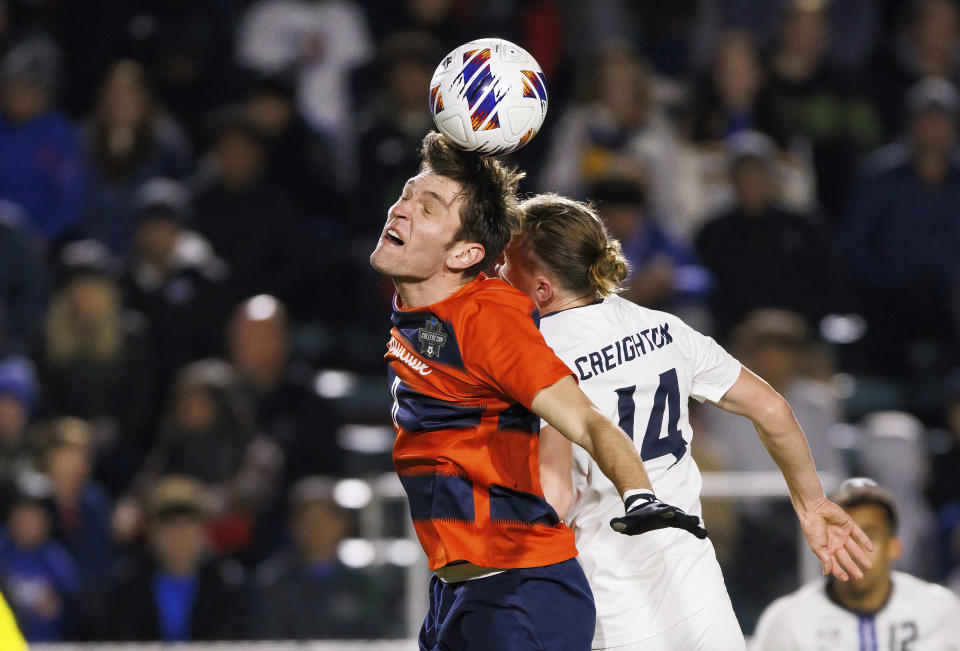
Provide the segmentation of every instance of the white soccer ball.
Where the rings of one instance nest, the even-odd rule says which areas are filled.
[[[484,38],[461,45],[446,56],[437,68],[430,83],[429,106],[436,128],[460,148],[488,155],[500,155],[512,152],[524,146],[538,132],[546,116],[548,100],[544,75],[538,63],[528,52],[511,42],[496,38]]]

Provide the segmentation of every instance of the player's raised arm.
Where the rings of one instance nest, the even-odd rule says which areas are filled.
[[[611,526],[617,531],[630,535],[670,527],[685,529],[701,539],[708,534],[699,523],[699,518],[657,500],[654,495],[651,483],[636,448],[625,432],[600,412],[579,388],[572,376],[568,376],[538,392],[531,403],[531,410],[545,420],[568,439],[584,448],[596,462],[600,469],[613,483],[624,500],[626,512],[624,517],[612,519]]]
[[[717,404],[724,410],[745,416],[752,421],[762,442],[780,469],[787,483],[791,499],[810,547],[821,561],[824,574],[831,573],[839,579],[846,581],[851,577],[859,579],[863,574],[861,568],[868,569],[871,565],[867,552],[873,549],[869,539],[844,510],[825,497],[806,439],[787,401],[766,382],[744,367],[738,379]]]

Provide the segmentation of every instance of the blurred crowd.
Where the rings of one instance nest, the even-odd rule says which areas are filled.
[[[547,77],[551,104],[542,132],[513,158],[528,173],[522,192],[552,191],[593,201],[632,263],[625,296],[647,307],[671,311],[713,336],[788,398],[807,434],[819,469],[839,477],[868,474],[897,493],[903,519],[904,569],[960,588],[960,5],[951,0],[595,0],[221,0],[212,3],[183,0],[0,0],[0,583],[30,640],[133,640],[294,639],[404,636],[402,585],[396,568],[345,562],[338,550],[361,532],[358,515],[338,493],[338,479],[390,472],[389,451],[370,443],[372,432],[390,423],[382,363],[392,287],[366,264],[388,208],[417,166],[416,146],[432,125],[426,90],[441,55],[469,39],[496,35],[516,42],[535,55]],[[787,503],[744,501],[717,511],[710,523],[745,630],[769,600],[796,587],[793,519],[774,517]],[[696,410],[697,456],[706,469],[773,470],[748,423],[705,408]],[[769,534],[757,550],[757,527]]]

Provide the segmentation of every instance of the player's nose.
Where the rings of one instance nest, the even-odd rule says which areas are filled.
[[[389,208],[387,216],[388,216],[388,222],[390,219],[409,218],[411,213],[410,206],[410,202],[400,198]]]

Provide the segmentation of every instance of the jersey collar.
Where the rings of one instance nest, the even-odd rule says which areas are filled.
[[[559,313],[571,310],[595,305],[600,304],[604,302],[604,297],[599,297],[592,302],[586,304],[560,310],[541,315],[541,319],[549,317]]]
[[[870,618],[874,617],[885,608],[891,601],[896,585],[891,575],[891,583],[889,592],[885,600],[878,608],[872,611],[863,611],[851,608],[846,606],[837,600],[833,592],[833,586],[836,580],[831,577],[825,583],[825,593],[830,602],[842,609],[860,618]]]

